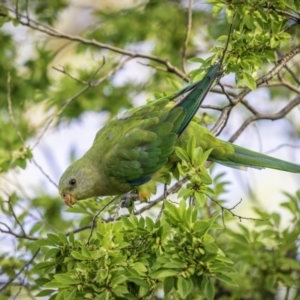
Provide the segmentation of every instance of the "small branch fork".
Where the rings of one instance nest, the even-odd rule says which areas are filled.
[[[282,118],[294,108],[299,104],[299,94],[300,91],[298,87],[286,82],[279,73],[285,68],[288,62],[292,60],[294,57],[300,53],[300,44],[293,49],[281,58],[269,72],[265,75],[256,80],[257,87],[270,87],[274,86],[274,82],[268,83],[273,77],[278,76],[280,79],[281,85],[293,91],[298,93],[298,95],[285,106],[280,112],[272,114],[264,114],[257,111],[244,97],[252,91],[248,88],[244,88],[239,94],[225,92],[225,88],[221,84],[221,93],[225,93],[228,99],[229,104],[221,109],[221,114],[211,132],[220,133],[226,124],[232,110],[236,105],[240,103],[252,113],[253,115],[246,120],[229,140],[231,142],[235,141],[238,137],[245,129],[249,124],[255,121],[262,119],[276,120]],[[215,88],[211,90],[220,93],[220,91]],[[276,82],[275,86],[279,85],[279,82]]]
[[[210,200],[218,205],[221,209],[222,217],[222,221],[224,228],[226,228],[225,221],[225,216],[224,218],[225,211],[228,211],[233,217],[237,217],[240,221],[241,223],[243,219],[244,220],[248,220],[261,221],[266,221],[269,219],[261,219],[248,217],[244,217],[237,214],[233,213],[233,211],[237,206],[241,204],[242,200],[241,198],[232,208],[227,208],[222,205],[217,201],[211,197],[209,196],[207,196]]]
[[[17,223],[18,227],[19,225],[20,233],[12,230],[12,228],[8,226],[8,225],[1,221],[0,222],[0,232],[7,234],[9,234],[17,238],[23,239],[34,240],[38,240],[39,238],[32,236],[26,233],[25,229],[24,229],[23,225],[19,220],[17,215],[15,212],[12,201],[11,202],[11,197],[9,196],[7,201],[4,201],[8,204],[9,210],[16,225]],[[2,224],[2,228],[1,226]]]
[[[127,50],[93,40],[88,39],[75,35],[67,34],[59,31],[49,26],[47,26],[31,19],[26,16],[19,14],[17,15],[13,9],[3,6],[12,14],[16,17],[23,26],[29,27],[35,30],[54,37],[59,38],[66,39],[70,41],[77,42],[87,45],[94,46],[101,49],[111,51],[123,55],[130,57],[131,59],[138,58],[148,59],[157,63],[163,65],[167,68],[168,72],[175,74],[181,78],[185,78],[186,74],[170,63],[167,59],[163,59],[160,57],[139,52],[135,52]],[[4,13],[0,13],[0,16],[8,17],[10,16]]]

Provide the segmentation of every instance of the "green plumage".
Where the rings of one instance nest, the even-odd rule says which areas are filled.
[[[209,157],[209,160],[229,167],[250,167],[259,169],[268,168],[295,173],[300,173],[300,165],[295,164],[285,161],[263,154],[256,152],[216,138],[209,130],[195,122],[192,122],[179,140],[178,139],[177,145],[181,147],[185,147],[191,135],[195,135],[196,139],[196,147],[202,147],[204,150],[213,149]]]
[[[205,150],[213,148],[209,160],[217,162],[232,167],[243,166],[259,168],[265,167],[292,172],[300,172],[300,166],[248,150],[220,140],[214,137],[209,131],[192,120],[204,98],[218,74],[219,66],[215,65],[210,68],[203,79],[179,91],[176,96],[188,92],[184,99],[175,105],[169,100],[175,97],[166,97],[152,102],[144,106],[128,110],[125,114],[110,121],[97,133],[93,145],[82,158],[72,164],[65,172],[61,178],[59,184],[60,193],[68,205],[73,204],[78,200],[94,196],[114,195],[126,193],[135,188],[139,191],[143,198],[148,198],[154,191],[156,175],[163,167],[167,166],[169,170],[173,168],[178,160],[174,153],[175,146],[185,147],[191,135],[196,137],[197,146],[201,146]]]

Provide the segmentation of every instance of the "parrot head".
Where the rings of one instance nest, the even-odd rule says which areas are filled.
[[[94,187],[97,182],[97,174],[93,170],[93,168],[89,168],[85,166],[84,161],[78,160],[69,166],[61,177],[59,183],[59,192],[65,203],[67,205],[70,207],[78,201],[84,199],[96,196]]]

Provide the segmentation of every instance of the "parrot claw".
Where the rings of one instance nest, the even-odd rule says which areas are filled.
[[[132,203],[138,199],[139,199],[139,198],[138,194],[134,193],[128,193],[121,196],[121,198],[120,203],[121,201],[120,206],[123,208],[127,208],[132,206]]]

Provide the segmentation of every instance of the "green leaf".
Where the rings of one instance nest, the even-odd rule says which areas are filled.
[[[192,136],[189,140],[187,146],[187,153],[188,155],[191,159],[191,161],[195,160],[193,159],[194,155],[194,151],[196,146],[196,141],[195,136]]]
[[[212,11],[212,13],[213,17],[217,16],[219,13],[220,15],[220,13],[224,7],[224,4],[222,3],[217,3],[217,4],[213,6]]]
[[[206,203],[206,197],[203,193],[195,192],[194,194],[194,198],[196,203],[196,207],[203,208]]]
[[[243,74],[243,78],[244,84],[252,90],[255,90],[256,88],[256,82],[255,80],[249,73],[245,72]]]
[[[80,253],[76,251],[72,251],[71,254],[71,256],[78,260],[88,260],[88,258]]]
[[[56,280],[53,280],[49,282],[44,285],[44,287],[51,288],[58,288],[62,289],[69,288],[70,286],[70,284],[67,284],[60,282]]]
[[[178,275],[178,271],[174,270],[161,270],[154,272],[154,274],[152,276],[158,279],[163,279],[167,277],[177,276]]]
[[[35,282],[38,286],[42,286],[46,283],[50,281],[50,279],[46,278],[39,278],[35,280]]]
[[[59,239],[65,244],[69,243],[68,242],[66,235],[60,232],[58,234]]]
[[[45,260],[49,260],[47,259],[52,258],[56,256],[56,255],[60,250],[56,248],[52,248],[50,249],[45,253],[44,258]]]
[[[190,160],[188,155],[186,151],[183,150],[183,149],[179,147],[175,147],[175,152],[176,154],[181,160],[189,162]]]
[[[182,277],[179,277],[177,281],[177,289],[181,297],[184,299],[189,295],[191,291],[193,286],[192,283],[191,279],[186,279]]]
[[[180,90],[182,87],[182,85],[177,81],[170,78],[167,78],[167,80],[176,90]]]
[[[137,262],[132,265],[132,266],[139,274],[140,275],[144,275],[145,272],[147,272],[147,269],[144,264],[140,263],[141,262]]]
[[[61,245],[62,243],[60,242],[62,242],[60,238],[56,235],[51,233],[49,233],[48,235],[47,233],[48,240],[52,242],[56,245]]]
[[[167,262],[168,263],[164,264],[164,268],[169,269],[181,269],[183,268],[185,263],[183,261],[177,262],[179,261],[175,261],[171,260],[173,261]]]
[[[44,226],[44,223],[42,222],[36,222],[34,226],[33,226],[29,232],[30,235],[32,235],[37,232],[41,230]]]
[[[208,279],[206,283],[204,289],[204,293],[205,297],[209,300],[213,300],[215,295],[215,289],[213,284],[212,279]]]
[[[207,252],[212,253],[217,253],[219,249],[216,245],[217,244],[213,243],[209,242],[210,243],[203,243],[204,248]]]
[[[248,28],[249,29],[253,28],[253,20],[252,16],[251,16],[248,14],[246,14],[245,16],[244,14],[243,21]]]
[[[71,300],[76,299],[76,296],[77,292],[76,288],[70,288],[72,289],[67,289],[64,294],[64,300]]]
[[[144,287],[144,288],[149,289],[149,284],[144,280],[140,278],[129,277],[131,278],[127,279],[127,281],[133,282],[139,286]]]
[[[52,247],[56,246],[56,243],[47,239],[39,239],[41,240],[34,241],[34,244],[37,246],[52,246]]]
[[[73,245],[75,245],[75,237],[73,232],[71,232],[69,236],[69,242]]]
[[[216,273],[216,278],[226,283],[234,286],[238,286],[235,280],[231,277],[227,275],[222,273],[218,273],[217,275]]]
[[[37,297],[42,297],[47,296],[53,293],[54,291],[55,293],[55,290],[45,289],[41,291],[36,295],[34,296]]]
[[[42,262],[37,264],[36,264],[33,269],[35,271],[45,269],[51,267],[55,268],[53,267],[55,267],[55,263],[53,262]]]
[[[55,280],[63,284],[70,285],[77,284],[81,282],[81,280],[72,278],[72,277],[66,274],[56,274],[58,275],[54,275]]]
[[[190,62],[195,63],[202,63],[200,64],[205,63],[205,59],[203,59],[199,57],[193,57],[191,58],[190,58],[186,61]]]
[[[171,291],[174,287],[175,285],[175,281],[174,277],[166,277],[163,282],[164,296],[166,297]]]

